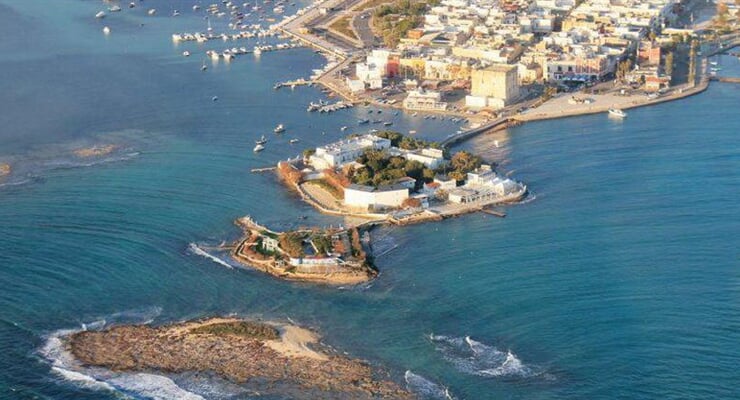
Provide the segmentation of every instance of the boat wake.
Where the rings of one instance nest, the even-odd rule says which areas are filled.
[[[526,366],[511,350],[501,351],[495,347],[474,340],[468,336],[464,337],[451,337],[440,335],[429,335],[430,339],[435,345],[436,350],[442,353],[443,357],[457,369],[468,374],[487,377],[503,377],[526,378],[537,376],[542,373],[539,368]]]
[[[208,259],[214,262],[230,269],[235,268],[225,260],[211,254],[207,252],[201,248],[195,243],[190,243],[188,246],[188,251],[194,254]]]
[[[422,376],[414,373],[409,370],[407,370],[404,375],[408,390],[420,396],[425,399],[432,399],[453,400],[455,399],[450,393],[448,389],[438,384],[433,382]]]

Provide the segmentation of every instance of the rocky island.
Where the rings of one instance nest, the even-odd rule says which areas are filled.
[[[98,145],[84,148],[80,148],[73,151],[74,154],[78,157],[83,158],[98,157],[110,154],[118,148],[118,146],[111,144],[107,144],[105,145]]]
[[[196,372],[213,373],[232,382],[247,386],[265,394],[290,394],[300,398],[406,399],[415,398],[412,394],[386,378],[379,378],[380,374],[364,362],[337,355],[318,345],[318,336],[312,332],[294,325],[251,321],[235,318],[213,318],[161,326],[135,325],[118,326],[100,331],[83,331],[72,334],[67,339],[67,346],[77,360],[87,366],[102,367],[119,372],[141,372],[154,371],[168,373]]]
[[[368,281],[377,276],[377,271],[373,267],[369,257],[363,248],[360,236],[360,229],[355,227],[347,229],[342,228],[328,229],[311,228],[282,232],[275,232],[255,222],[249,217],[242,217],[235,222],[244,229],[244,237],[233,249],[232,256],[238,261],[249,266],[283,279],[316,282],[340,285],[352,285]]]
[[[6,176],[10,174],[12,170],[10,164],[6,163],[0,163],[0,177],[2,177]]]

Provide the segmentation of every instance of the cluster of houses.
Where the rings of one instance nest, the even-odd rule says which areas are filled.
[[[420,191],[416,191],[416,180],[410,177],[404,177],[391,184],[378,187],[352,184],[344,188],[344,206],[355,209],[378,211],[399,208],[408,204],[409,199],[413,199],[415,206],[424,209],[429,208],[430,199],[443,199],[451,203],[468,203],[514,201],[526,194],[526,186],[507,178],[500,177],[486,164],[475,171],[468,173],[465,183],[461,186],[457,186],[457,181],[446,176],[436,176],[432,182],[425,183]],[[339,169],[351,166],[358,168],[363,167],[355,161],[364,151],[372,149],[386,151],[389,156],[397,156],[417,161],[431,169],[437,169],[447,163],[442,150],[431,148],[408,150],[392,147],[390,140],[370,134],[366,134],[315,148],[314,154],[309,157],[308,162],[315,170]]]
[[[660,68],[660,39],[648,34],[669,30],[681,6],[679,0],[443,0],[438,5],[431,7],[425,16],[423,25],[410,31],[394,50],[383,49],[370,51],[365,62],[357,63],[355,76],[347,78],[347,85],[355,92],[382,88],[389,78],[412,75],[415,79],[405,81],[408,91],[404,107],[416,110],[438,110],[447,108],[442,95],[434,89],[434,82],[447,81],[470,92],[465,98],[465,107],[472,109],[487,108],[496,110],[516,102],[522,95],[520,87],[536,82],[586,82],[609,78],[616,70],[618,62],[630,54],[639,53],[641,61],[637,75],[649,90],[658,89],[668,84]]]

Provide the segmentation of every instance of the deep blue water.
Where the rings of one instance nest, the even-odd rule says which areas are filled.
[[[600,115],[533,123],[476,139],[461,146],[484,154],[531,188],[533,200],[506,208],[507,219],[471,215],[434,224],[382,229],[375,234],[381,248],[393,249],[377,260],[383,275],[369,287],[343,290],[279,281],[248,270],[230,269],[187,250],[190,243],[213,245],[237,236],[232,220],[246,214],[278,227],[294,224],[305,214],[308,223],[339,224],[341,219],[320,215],[281,188],[273,176],[248,172],[343,135],[338,128],[368,114],[363,107],[326,116],[305,113],[307,103],[322,97],[318,89],[272,90],[274,82],[307,76],[325,60],[307,49],[248,56],[200,71],[203,50],[234,45],[221,43],[172,45],[172,32],[203,30],[206,23],[181,2],[147,0],[141,7],[98,21],[91,16],[106,6],[97,1],[61,0],[53,2],[0,0],[0,144],[0,161],[10,161],[15,169],[0,191],[0,398],[96,399],[121,397],[121,393],[64,378],[43,355],[50,334],[97,321],[171,321],[225,313],[293,320],[318,330],[326,343],[384,368],[401,383],[407,370],[447,388],[458,399],[738,398],[740,351],[740,205],[739,85],[715,84],[704,95],[631,112],[621,123]],[[396,128],[438,139],[459,128],[455,124],[386,113],[381,118],[394,118]],[[72,157],[71,149],[99,143],[118,143],[122,149],[92,164]],[[255,156],[251,150],[255,137],[270,134],[267,150]],[[723,73],[740,75],[737,59],[722,57]],[[203,394],[204,385],[179,377],[179,385]],[[269,133],[278,122],[289,127],[284,139]],[[143,15],[148,7],[159,9],[156,18]],[[182,9],[180,18],[168,17],[173,7]],[[104,24],[113,29],[109,38],[100,33]],[[189,59],[179,55],[185,48],[194,52]],[[298,145],[287,144],[290,137],[301,137]]]

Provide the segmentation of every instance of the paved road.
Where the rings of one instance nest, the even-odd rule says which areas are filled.
[[[375,46],[376,42],[375,37],[372,32],[370,25],[370,21],[372,16],[372,10],[366,10],[361,13],[354,18],[352,22],[359,37],[365,47],[370,48]]]

